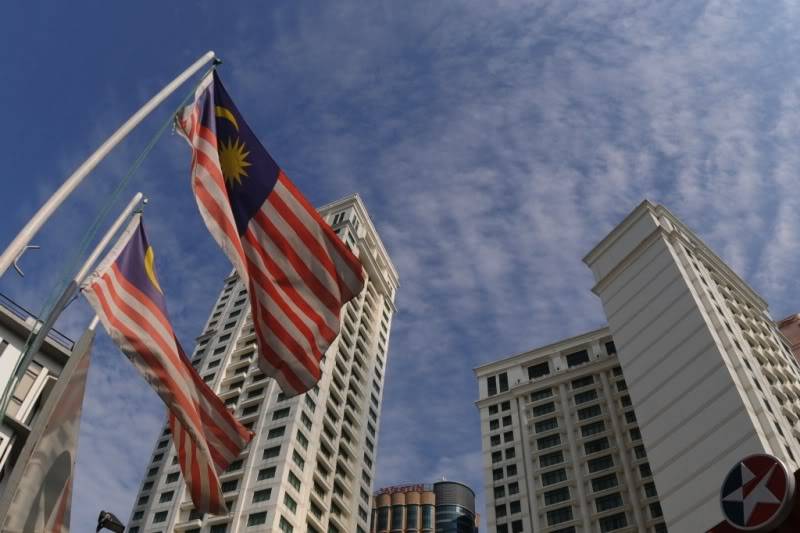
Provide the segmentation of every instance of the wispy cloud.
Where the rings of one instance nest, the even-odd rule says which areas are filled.
[[[800,143],[797,52],[798,7],[789,2],[595,2],[396,3],[234,8],[223,15],[209,3],[193,25],[172,24],[184,40],[209,32],[222,17],[227,31],[218,44],[227,86],[266,147],[318,205],[353,192],[361,193],[401,275],[381,427],[377,485],[432,480],[441,475],[473,484],[482,499],[480,445],[473,366],[602,325],[604,318],[581,257],[644,197],[661,202],[682,218],[771,302],[777,316],[797,311],[794,295],[797,197],[794,184]],[[148,222],[175,322],[187,345],[199,328],[228,267],[206,234],[187,189],[187,148],[177,139],[165,139],[144,169],[139,184],[152,198]],[[127,404],[149,406],[139,415],[138,435],[119,429],[131,441],[122,449],[128,460],[116,486],[79,473],[75,516],[92,517],[95,494],[106,493],[123,516],[130,506],[159,422],[159,411],[145,388],[125,390],[126,404],[118,407],[100,385],[90,391],[81,446],[96,435],[90,454],[82,450],[80,467],[95,474],[122,458],[99,436],[104,404],[125,413]],[[47,239],[55,243],[93,208],[108,185],[95,181]],[[51,188],[48,181],[7,211],[17,214]],[[133,148],[103,170],[104,178],[120,173],[135,152]],[[110,120],[117,123],[132,104],[108,98]],[[91,382],[110,384],[117,367],[101,367]],[[152,79],[133,84],[137,96],[150,92]],[[173,50],[176,58],[187,54],[184,45]],[[62,166],[75,165],[71,155]]]

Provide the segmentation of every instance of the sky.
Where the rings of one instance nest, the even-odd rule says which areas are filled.
[[[769,302],[774,319],[798,312],[795,219],[800,208],[796,177],[800,168],[800,5],[792,1],[480,1],[466,2],[53,2],[8,4],[0,21],[0,98],[6,110],[0,133],[0,246],[5,246],[65,177],[148,98],[208,49],[224,60],[220,73],[231,96],[264,146],[315,205],[321,205],[353,193],[360,194],[400,276],[379,435],[376,486],[447,479],[463,481],[476,490],[483,513],[482,459],[473,367],[605,325],[604,317],[582,257],[644,198],[661,203],[683,220]],[[83,413],[72,514],[74,531],[90,530],[101,507],[127,519],[165,413],[159,400],[102,332],[96,344]],[[140,189],[151,199],[144,216],[177,335],[190,350],[231,267],[202,226],[189,186],[189,148],[169,130],[158,142],[111,211]],[[0,291],[37,313],[77,257],[78,244],[120,180],[191,88],[187,83],[104,160],[33,241],[43,247],[23,257],[24,279],[11,272],[0,279]],[[84,301],[72,303],[57,327],[76,338],[92,316]]]

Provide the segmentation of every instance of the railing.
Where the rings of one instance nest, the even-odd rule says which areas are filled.
[[[30,319],[37,321],[37,317],[21,306],[0,292],[0,305],[14,315],[24,321]],[[47,337],[62,346],[68,350],[73,350],[75,342],[64,334],[53,328],[48,332]]]

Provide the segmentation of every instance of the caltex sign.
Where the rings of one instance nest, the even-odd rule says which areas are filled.
[[[795,506],[795,473],[790,472],[780,459],[768,454],[756,454],[744,458],[731,469],[723,482],[720,494],[720,504],[725,521],[711,529],[708,533],[738,532],[783,532],[788,523],[795,520],[788,520]]]

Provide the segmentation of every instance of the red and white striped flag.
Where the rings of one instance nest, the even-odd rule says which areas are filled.
[[[259,365],[264,373],[276,379],[287,396],[299,394],[313,388],[321,376],[320,359],[339,333],[341,307],[363,290],[366,274],[359,260],[344,244],[273,160],[252,132],[225,91],[215,72],[202,82],[196,93],[194,104],[187,106],[177,118],[178,126],[192,147],[192,185],[201,214],[211,234],[229,258],[247,287],[260,355]]]
[[[252,438],[252,433],[241,425],[226,408],[224,404],[199,376],[185,355],[170,324],[163,295],[154,268],[154,253],[148,243],[141,220],[137,213],[116,245],[96,271],[82,284],[82,290],[111,337],[161,397],[168,409],[181,469],[189,487],[194,505],[198,511],[219,514],[227,512],[218,476],[240,453]]]

